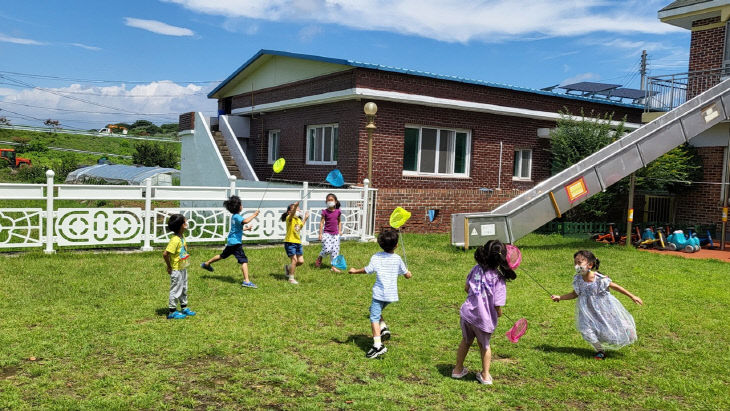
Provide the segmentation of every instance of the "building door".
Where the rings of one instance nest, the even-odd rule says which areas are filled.
[[[645,223],[649,222],[660,223],[674,223],[675,213],[675,198],[672,196],[662,196],[644,195],[644,205],[643,222]]]

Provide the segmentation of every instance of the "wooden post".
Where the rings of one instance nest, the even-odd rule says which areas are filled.
[[[469,221],[468,217],[464,217],[464,249],[465,251],[469,249]]]

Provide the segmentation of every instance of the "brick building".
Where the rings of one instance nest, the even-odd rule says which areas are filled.
[[[333,167],[341,170],[347,182],[362,183],[368,176],[369,144],[363,105],[371,101],[377,104],[372,149],[372,186],[378,189],[376,228],[386,224],[389,213],[396,206],[402,206],[413,212],[408,229],[423,232],[444,232],[449,230],[451,213],[487,211],[550,175],[548,129],[555,127],[560,111],[581,112],[597,117],[611,112],[615,119],[626,118],[628,129],[638,128],[643,107],[613,101],[503,85],[337,59],[275,51],[262,50],[251,58],[212,91],[208,97],[218,99],[222,121],[243,121],[236,136],[252,170],[261,181],[273,175],[271,164],[277,157],[285,157],[287,165],[277,178],[298,181],[321,182]],[[181,130],[192,129],[185,124],[190,117],[181,118]],[[439,210],[431,223],[427,210]]]
[[[662,22],[683,28],[691,31],[688,72],[669,76],[662,76],[649,79],[649,88],[669,94],[672,90],[660,89],[670,76],[675,87],[674,92],[683,97],[674,103],[681,103],[726,79],[730,68],[730,48],[728,22],[730,15],[730,2],[725,0],[677,0],[660,10],[657,15]],[[702,183],[694,184],[676,198],[676,208],[674,218],[678,221],[720,225],[722,209],[725,193],[722,183],[728,180],[728,153],[730,126],[726,121],[715,126],[693,139],[690,143],[697,148],[703,163],[703,172]],[[674,108],[672,103],[667,109]]]

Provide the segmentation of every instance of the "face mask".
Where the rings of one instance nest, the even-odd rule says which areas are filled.
[[[303,218],[303,212],[301,210],[297,210],[296,213],[295,213],[297,217],[302,218]]]
[[[328,207],[333,208],[335,207],[336,203],[333,201],[328,201],[327,204]]]
[[[577,274],[582,275],[585,271],[583,267],[580,265],[576,264],[574,268],[575,268],[576,275]]]

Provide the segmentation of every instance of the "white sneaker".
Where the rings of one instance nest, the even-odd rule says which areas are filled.
[[[493,381],[491,377],[491,375],[489,379],[483,379],[482,374],[481,372],[477,373],[476,372],[476,377],[477,381],[481,384],[488,385],[493,385]]]

